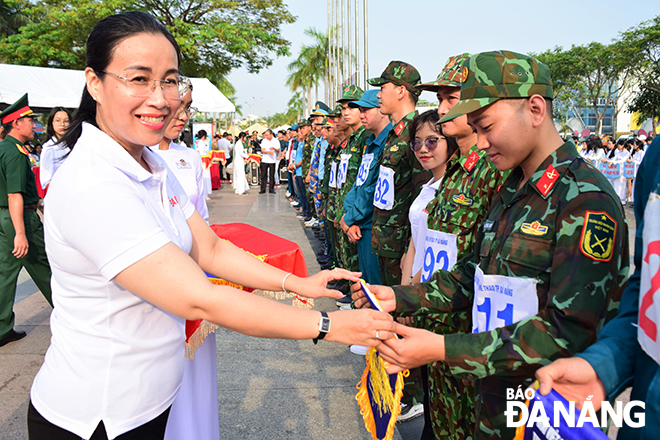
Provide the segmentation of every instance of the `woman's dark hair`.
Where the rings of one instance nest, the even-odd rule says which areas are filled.
[[[249,135],[245,132],[240,132],[238,136],[238,140],[240,140],[245,138]]]
[[[441,125],[436,125],[440,118],[436,110],[429,110],[416,116],[412,121],[410,125],[410,141],[412,142],[415,138],[417,132],[423,125],[428,123],[432,126],[434,131],[446,138],[447,148],[447,159],[451,158],[458,149],[458,145],[455,137],[447,136],[442,133]]]
[[[53,137],[57,138],[56,134],[53,127],[53,121],[56,114],[61,111],[66,113],[71,122],[71,115],[68,110],[62,107],[54,107],[51,111],[48,117],[47,122],[46,135],[47,133],[47,139],[52,139]]]
[[[123,40],[139,33],[162,34],[172,45],[176,51],[178,64],[180,56],[179,47],[171,33],[167,30],[163,24],[147,13],[136,11],[131,11],[107,17],[98,22],[89,35],[86,46],[86,67],[92,68],[98,77],[103,79],[105,75],[104,71],[110,63],[116,47]],[[86,122],[96,126],[96,103],[89,93],[85,84],[82,95],[80,104],[66,133],[60,141],[73,149],[82,132],[82,123]]]
[[[202,129],[197,134],[197,138],[200,139],[207,137],[207,133],[206,131]]]

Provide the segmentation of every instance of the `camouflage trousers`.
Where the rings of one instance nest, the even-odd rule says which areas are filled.
[[[337,232],[334,225],[334,221],[324,221],[324,226],[328,253],[327,254],[332,263],[337,264]],[[325,207],[327,211],[327,198],[326,200]]]
[[[459,379],[452,375],[448,366],[443,362],[436,362],[428,365],[428,384],[427,388],[429,405],[429,416],[432,425],[432,429],[436,439],[461,440],[474,439],[475,423],[475,389],[471,382]],[[428,314],[423,324],[423,328],[438,334],[467,333],[471,331],[471,312],[464,311],[450,314]]]
[[[352,271],[359,271],[359,265],[357,244],[351,243],[348,237],[341,228],[338,223],[335,223],[337,238],[337,247],[335,248],[335,252],[337,259],[336,266]]]
[[[402,273],[400,265],[401,258],[391,258],[385,257],[378,255],[381,277],[381,281],[383,285],[388,286],[400,285]]]

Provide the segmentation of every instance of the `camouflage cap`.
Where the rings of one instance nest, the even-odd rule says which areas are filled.
[[[305,126],[311,126],[309,121],[305,119],[301,119],[297,124],[298,128]]]
[[[442,86],[457,87],[461,87],[462,69],[464,62],[468,60],[471,55],[468,53],[464,53],[459,55],[453,56],[448,59],[443,69],[435,81],[421,84],[415,88],[418,90],[425,90],[435,92]]]
[[[332,119],[326,118],[322,119],[324,120],[319,124],[321,127],[332,127]]]
[[[462,70],[461,100],[438,122],[443,123],[465,114],[473,112],[489,105],[500,99],[521,98],[530,97],[535,94],[552,99],[553,95],[552,83],[548,66],[527,55],[509,51],[491,51],[477,54],[469,58]]]
[[[351,101],[355,101],[360,99],[364,91],[359,87],[351,84],[343,88],[342,94],[340,98],[337,102],[340,103]]]
[[[342,106],[341,104],[337,104],[334,110],[330,112],[328,116],[331,117],[336,117],[341,115],[342,110]]]
[[[418,94],[422,91],[414,89],[421,84],[421,76],[415,67],[407,63],[400,61],[391,61],[383,72],[380,77],[369,79],[367,81],[370,85],[377,86],[390,82],[399,86],[404,86],[412,93]]]

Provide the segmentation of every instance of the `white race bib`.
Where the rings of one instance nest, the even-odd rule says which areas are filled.
[[[424,243],[424,252],[421,281],[425,282],[429,280],[435,271],[440,270],[450,270],[456,264],[458,252],[457,245],[457,239],[456,235],[450,234],[435,230],[427,230]]]
[[[340,161],[338,170],[337,175],[337,188],[341,188],[345,182],[346,178],[348,163],[351,157],[351,154],[340,154]]]
[[[331,163],[330,174],[329,183],[329,187],[333,188],[337,188],[337,165],[336,161]]]
[[[368,177],[369,173],[370,166],[374,158],[374,153],[363,155],[361,164],[360,166],[355,184],[357,186],[362,186]]]
[[[374,206],[383,210],[390,210],[393,208],[394,200],[394,175],[395,173],[393,169],[381,165],[380,167],[378,180],[374,195]]]
[[[660,196],[656,193],[651,193],[645,209],[644,218],[643,243],[643,255],[639,297],[638,334],[638,341],[645,352],[660,365],[660,334],[658,330],[660,323],[660,224],[658,220],[660,213]]]
[[[538,280],[530,278],[519,278],[500,275],[485,275],[479,266],[476,267],[474,282],[474,289],[475,293],[472,313],[473,323],[473,333],[488,331],[516,323],[538,313],[538,299],[536,287]]]

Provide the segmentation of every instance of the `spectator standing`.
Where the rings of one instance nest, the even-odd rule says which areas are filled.
[[[55,173],[64,160],[69,151],[68,147],[58,142],[65,133],[70,123],[71,116],[67,110],[61,107],[56,107],[50,112],[47,123],[47,133],[48,141],[44,143],[40,157],[40,182],[42,189],[46,189],[52,178]]]
[[[268,180],[269,193],[275,194],[275,189],[274,191],[276,166],[280,149],[280,144],[279,140],[275,138],[271,129],[267,129],[264,133],[264,137],[261,142],[261,150],[262,156],[260,164],[261,186],[260,194],[265,193],[266,184]]]

